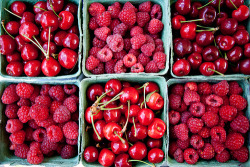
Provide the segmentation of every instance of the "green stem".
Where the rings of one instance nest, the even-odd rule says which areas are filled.
[[[224,55],[225,60],[229,60],[228,59],[226,51]]]
[[[14,13],[5,8],[3,9],[5,10],[11,14],[19,18],[20,19],[22,19],[22,17],[17,15]]]
[[[198,25],[197,26],[197,27],[209,29],[213,28],[214,27],[209,27]]]
[[[219,0],[218,11],[218,16],[220,15],[221,9],[220,11],[221,7],[221,0]]]
[[[198,9],[199,10],[207,6],[216,0],[213,0],[208,3],[196,9]]]
[[[133,116],[133,124],[135,131],[135,138],[137,135],[137,131],[134,118]]]
[[[34,6],[34,7],[44,11],[48,11],[45,9],[41,8],[37,6]]]
[[[210,71],[212,71],[220,75],[224,76],[225,75],[217,71],[210,68],[207,69]]]
[[[126,122],[122,130],[121,129],[121,133],[124,133],[126,130],[128,123],[130,110],[130,100],[126,102],[128,102],[128,113]]]
[[[46,57],[46,52],[45,51],[39,42],[34,35],[33,38],[36,42],[39,47],[38,47],[44,54]]]
[[[102,107],[100,108],[104,107],[110,103],[119,99],[121,94],[125,93],[123,91],[121,92],[114,97],[109,101],[103,105],[99,107]]]
[[[94,130],[95,134],[96,133],[98,140],[101,140],[101,138],[98,133],[94,125],[93,116],[91,112],[91,118],[92,126]]]
[[[116,108],[101,108],[101,110],[112,110],[119,109],[123,108],[123,105],[120,106]]]
[[[117,135],[117,136],[121,141],[124,145],[125,144],[125,140],[115,131],[114,130],[114,134]]]
[[[49,53],[50,39],[51,27],[49,27],[49,31],[48,29],[49,32],[48,36],[49,34],[48,38],[48,42],[47,53],[46,57],[49,57]]]
[[[20,35],[25,36],[23,37],[27,38],[35,45],[43,52],[43,54],[47,55],[46,54],[42,48],[40,48],[40,46],[35,42],[31,39],[25,35],[23,34]]]
[[[156,167],[155,166],[154,164],[150,164],[144,161],[138,160],[128,160],[128,162],[140,162],[148,165],[152,167]]]
[[[230,0],[231,4],[234,6],[236,10],[238,9],[234,3],[233,4],[232,0]]]
[[[146,101],[146,95],[145,91],[146,87],[144,87],[144,102],[143,102],[145,106],[145,108],[147,108]]]
[[[205,30],[196,30],[196,32],[211,31],[215,31],[219,30],[219,27],[215,28],[213,28]]]
[[[58,14],[54,11],[52,3],[50,3],[50,6],[55,15],[59,18],[62,19]]]
[[[4,23],[4,21],[3,19],[1,23],[4,30],[12,39],[16,39],[6,30]]]
[[[203,21],[205,19],[197,19],[193,20],[181,21],[181,23],[196,22],[197,20],[197,22],[199,21]]]

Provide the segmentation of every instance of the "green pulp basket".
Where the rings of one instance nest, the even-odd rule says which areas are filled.
[[[16,79],[60,79],[77,78],[81,73],[81,69],[82,49],[82,20],[81,16],[82,10],[82,0],[65,0],[64,3],[71,2],[77,5],[78,5],[78,16],[75,18],[78,20],[79,38],[79,43],[78,56],[79,56],[77,64],[74,70],[72,70],[76,72],[75,73],[69,74],[61,74],[57,76],[53,77],[47,77],[43,75],[40,75],[36,77],[31,77],[25,76],[15,77],[9,76],[6,72],[6,67],[8,63],[4,55],[0,55],[0,75],[5,78]],[[0,18],[1,20],[5,20],[5,24],[6,23],[14,18],[14,16],[13,16],[4,10],[4,8],[10,9],[9,8],[10,6],[10,4],[17,0],[1,0],[0,3]],[[20,0],[26,4],[29,11],[33,11],[33,7],[30,5],[33,5],[40,0]],[[0,33],[1,35],[5,33],[1,25]]]
[[[91,3],[95,2],[99,2],[103,4],[106,8],[109,5],[113,4],[115,2],[119,2],[123,4],[129,1],[125,0],[115,0],[117,1],[111,0],[104,0],[106,1],[100,0],[84,0],[83,19],[83,42],[84,40],[83,47],[83,59],[82,64],[83,74],[87,77],[108,76],[113,76],[115,77],[123,74],[107,74],[95,75],[90,72],[85,68],[85,64],[86,60],[87,59],[91,44],[91,40],[90,31],[88,27],[89,20],[90,16],[89,17],[88,9]],[[166,68],[158,73],[140,73],[137,75],[164,75],[168,72],[169,68],[169,57],[171,45],[172,39],[171,41],[172,36],[171,31],[170,10],[170,6],[169,0],[151,0],[151,2],[161,5],[163,14],[162,17],[162,21],[164,25],[164,29],[163,29],[161,38],[164,44],[165,54],[167,55],[166,64]],[[130,2],[133,4],[137,5],[143,2],[145,2],[148,0],[131,0]],[[127,73],[124,75],[136,75],[133,73]]]

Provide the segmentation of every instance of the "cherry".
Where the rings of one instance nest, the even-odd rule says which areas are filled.
[[[104,91],[103,87],[99,84],[94,84],[90,86],[87,90],[87,96],[89,100],[93,102],[96,101],[97,97],[100,97],[104,92]]]
[[[36,3],[35,4],[33,7],[33,10],[35,14],[37,14],[41,12],[43,12],[47,10],[47,6],[45,1],[39,1]]]
[[[211,2],[210,5],[213,6],[214,8],[217,8],[219,6],[219,3],[220,3],[220,6],[223,6],[225,4],[225,0],[209,0],[209,2]],[[212,1],[212,2],[211,1]]]
[[[25,44],[21,51],[21,56],[24,61],[34,60],[37,59],[38,55],[38,51],[36,47],[34,45],[30,44]]]
[[[199,72],[200,71],[202,75],[206,76],[210,76],[214,74],[215,68],[215,67],[214,63],[210,62],[205,62],[204,64],[203,62],[199,68]]]
[[[96,111],[93,110],[92,112],[91,107],[88,107],[85,112],[85,119],[87,122],[87,123],[91,124],[92,123],[91,119],[91,115],[93,116],[93,120],[95,123],[95,121],[103,119],[103,111],[99,110],[98,111],[94,110]]]
[[[226,55],[227,55],[227,57],[230,62],[235,63],[239,61],[243,56],[243,49],[240,47],[238,46],[233,47],[231,50],[228,51]]]
[[[139,85],[134,85],[134,88],[138,91],[139,95],[143,94],[143,89],[140,88],[142,87],[138,84]]]
[[[172,68],[174,74],[177,76],[183,76],[188,75],[191,69],[190,63],[186,60],[185,59],[181,59],[177,61],[176,61],[173,66],[173,70]]]
[[[46,42],[42,45],[42,47],[47,54],[47,50],[49,47],[49,52],[48,52],[50,56],[54,54],[55,52],[56,54],[57,48],[57,47],[55,43],[51,42],[50,43]]]
[[[69,33],[64,37],[63,42],[63,46],[66,47],[67,47],[73,50],[78,48],[79,42],[79,38],[76,34],[72,33]]]
[[[96,133],[93,133],[93,139],[97,142],[99,142],[103,140],[104,138],[103,128],[106,124],[107,123],[103,120],[97,120],[94,125],[95,127],[97,134],[98,132],[99,138],[96,134]]]
[[[138,112],[137,116],[138,120],[139,121],[141,125],[148,126],[153,120],[155,116],[154,112],[152,110],[148,109],[144,108],[146,109],[142,109]]]
[[[133,134],[131,130],[130,129],[127,133],[128,140],[133,143],[138,141],[139,139],[134,136],[134,132]]]
[[[114,165],[115,163],[115,167],[132,167],[132,162],[129,162],[129,155],[127,154],[120,154],[115,158]]]
[[[249,35],[248,31],[244,30],[240,30],[236,31],[236,32],[233,36],[237,45],[244,45],[248,43],[249,41]]]
[[[125,117],[128,118],[129,116],[129,121],[130,123],[134,123],[138,122],[137,116],[139,111],[140,111],[140,107],[137,105],[131,105],[130,108],[131,109],[127,112],[125,112]]]
[[[240,22],[245,20],[248,19],[249,15],[249,8],[245,5],[241,5],[240,7],[232,12],[232,17],[236,19],[236,20]]]
[[[222,22],[223,21],[228,18],[228,14],[225,12],[221,12],[217,14],[216,23],[217,26],[220,26]]]
[[[0,38],[0,53],[4,55],[6,55],[10,54],[14,52],[16,48],[16,45],[15,40],[8,35],[1,35]]]
[[[216,10],[211,6],[207,6],[203,8],[199,11],[199,19],[202,19],[201,24],[206,25],[211,25],[215,22],[216,16]]]
[[[145,108],[144,100],[144,96],[140,96],[137,106],[138,105],[141,109]]]
[[[44,42],[48,42],[49,38],[47,37],[49,37],[49,33],[48,29],[43,29],[40,34],[40,39]],[[52,32],[50,32],[50,39],[51,41],[54,37],[54,33]]]
[[[62,49],[59,53],[58,58],[58,60],[62,67],[66,68],[67,69],[72,69],[76,64],[78,60],[78,56],[76,52],[70,49],[66,48]]]
[[[145,158],[147,154],[147,149],[145,144],[139,141],[137,142],[132,146],[130,147],[128,152],[131,158],[138,160],[141,160]]]
[[[154,94],[153,92],[147,95],[146,103],[149,108],[153,110],[159,110],[163,108],[164,104],[164,100],[160,94],[155,92]]]
[[[20,24],[22,24],[26,22],[33,22],[34,24],[35,20],[35,15],[33,13],[29,12],[24,12],[20,21]]]
[[[17,35],[19,31],[20,24],[16,21],[9,21],[6,25],[5,27],[8,33],[10,33],[12,35]]]
[[[122,87],[121,82],[117,79],[112,79],[108,81],[105,85],[105,92],[107,92],[107,95],[111,97],[114,97],[115,96],[121,91]]]
[[[228,68],[228,61],[223,58],[220,58],[218,59],[214,62],[215,66],[215,70],[223,74],[226,73],[226,72]]]
[[[21,61],[21,56],[19,52],[16,52],[6,55],[6,59],[8,63],[17,61]]]
[[[187,59],[190,64],[192,69],[198,69],[202,62],[202,57],[200,53],[195,53],[197,52],[193,53],[187,58]]]
[[[131,127],[131,131],[134,136],[135,137],[139,139],[140,140],[142,140],[146,138],[147,136],[147,127],[142,125],[138,123],[135,124],[135,125]]]
[[[244,47],[244,54],[246,57],[250,57],[250,43],[247,43]]]
[[[161,149],[157,148],[155,148],[151,149],[148,153],[148,158],[149,162],[154,163],[158,163],[162,162],[164,157],[164,153]]]
[[[203,32],[199,32],[196,37],[196,41],[198,45],[203,46],[207,46],[211,44],[214,40],[214,36],[213,32],[209,31],[201,31]]]
[[[237,30],[246,30],[246,27],[244,25],[240,24],[239,23]]]
[[[23,64],[20,62],[13,62],[9,63],[6,67],[6,73],[11,76],[21,76],[23,73]]]
[[[250,59],[248,58],[243,60],[242,60],[239,65],[239,68],[240,72],[246,75],[250,75]]]
[[[41,68],[44,75],[46,76],[50,76],[50,77],[58,75],[61,70],[61,67],[59,63],[54,58],[50,57],[48,58],[50,59],[44,59],[42,62]]]
[[[111,100],[112,98],[108,96],[106,96],[102,98],[100,102],[100,103],[105,104]],[[109,104],[117,105],[116,101],[111,101]],[[126,105],[123,105],[123,109],[124,107]],[[120,110],[121,112],[122,107]],[[119,106],[120,106],[120,105],[119,104]]]
[[[187,39],[180,39],[179,41],[174,44],[174,52],[177,56],[177,57],[181,58],[184,57],[184,56],[192,53],[192,43]]]
[[[103,148],[99,154],[98,161],[101,165],[106,166],[112,166],[112,165],[114,162],[115,158],[115,154],[111,151],[109,149]]]
[[[149,138],[146,143],[147,147],[151,148],[149,149],[158,148],[162,148],[162,140],[161,139],[157,139]]]
[[[37,60],[30,60],[32,61],[28,61],[24,66],[24,72],[27,76],[32,77],[38,76],[41,72],[41,62]]]
[[[19,35],[15,37],[15,41],[17,45],[17,51],[21,52],[21,51],[23,47],[27,42],[24,41],[21,35]]]
[[[121,125],[120,127],[117,123],[111,122],[109,123],[107,123],[103,128],[103,132],[106,139],[110,141],[117,141],[121,140],[124,144],[125,140],[121,138],[123,134],[124,133],[121,133],[122,130]]]
[[[195,23],[191,22],[189,23],[187,23],[183,24],[180,30],[181,37],[185,39],[194,40],[196,36],[196,31],[197,25]]]
[[[175,4],[175,8],[178,13],[182,15],[187,15],[191,10],[191,0],[177,0]]]
[[[199,2],[193,2],[191,6],[191,10],[189,14],[190,17],[193,18],[197,18],[199,14],[199,12],[198,8],[202,6],[203,5]]]
[[[127,141],[125,141],[125,143],[120,142],[122,141],[117,141],[115,142],[111,142],[111,149],[113,152],[113,153],[117,154],[121,154],[127,152],[129,148],[129,145]]]
[[[154,118],[153,122],[148,126],[148,136],[155,139],[161,139],[159,138],[163,137],[164,134],[166,130],[166,125],[162,120],[158,118]]]
[[[222,35],[217,35],[215,38],[216,44],[219,45],[219,43],[224,36]]]
[[[110,108],[110,109],[106,109],[103,114],[104,116],[104,118],[107,123],[111,122],[115,122],[115,123],[119,122],[121,116],[121,112],[120,109],[112,109],[113,108],[117,108],[117,106],[115,105],[110,104],[106,106],[108,107],[106,108]]]
[[[10,7],[11,12],[12,12],[17,15],[19,16],[23,16],[22,15],[26,10],[26,6],[23,2],[19,1],[16,1],[12,3]]]
[[[53,10],[57,13],[61,11],[62,11],[64,4],[64,0],[47,0],[47,9],[51,11]],[[51,7],[52,5],[52,9]]]
[[[52,32],[58,29],[59,24],[58,17],[51,11],[47,11],[43,12],[43,13],[41,17],[41,24],[44,29],[51,27],[51,32]]]
[[[232,35],[236,32],[238,25],[238,23],[236,19],[232,18],[228,18],[226,19],[221,22],[220,29],[221,33],[225,35]]]
[[[84,153],[83,153],[85,161],[90,163],[93,162],[97,161],[98,157],[98,151],[96,147],[92,146],[89,146],[84,149]]]
[[[186,21],[185,17],[181,15],[177,15],[173,17],[172,20],[172,28],[176,30],[177,30],[181,29],[182,25],[181,21]]]
[[[30,22],[26,22],[22,24],[21,25],[19,29],[19,33],[24,41],[29,42],[31,41],[29,40],[33,38],[33,36],[35,36],[39,35],[39,30],[38,28],[34,23]]]
[[[41,25],[41,19],[43,12],[39,12],[41,13],[37,13],[35,16],[35,23],[39,25]]]
[[[77,15],[78,9],[77,5],[76,5],[72,3],[67,3],[63,9],[63,11],[68,11],[72,13],[73,15]]]
[[[239,7],[244,4],[244,0],[226,0],[226,6],[231,9],[235,9],[234,5],[237,7]]]
[[[224,51],[227,51],[233,48],[235,44],[235,39],[233,37],[229,36],[223,36],[219,42],[219,48]]]
[[[123,103],[127,103],[128,100],[129,102],[130,100],[131,104],[135,104],[137,103],[139,99],[139,95],[136,89],[132,87],[126,87],[122,90],[123,94],[120,95],[120,102]]]
[[[205,61],[214,61],[218,59],[219,57],[219,51],[217,47],[210,45],[212,46],[208,46],[205,48],[204,49],[202,53],[202,56]]]
[[[155,91],[159,91],[160,90],[158,85],[154,82],[147,82],[146,86],[145,87],[145,94],[147,94]]]
[[[78,37],[79,35],[79,30],[77,25],[73,25],[67,32],[69,33],[73,33],[77,35]]]
[[[193,52],[200,53],[201,54],[202,53],[203,47],[200,46],[196,43],[198,42],[193,42],[192,44]]]
[[[59,28],[63,30],[67,30],[73,25],[74,21],[74,17],[72,13],[68,11],[61,11],[59,14]]]
[[[68,33],[64,31],[59,31],[55,34],[54,39],[54,41],[57,46],[63,46],[63,40]]]

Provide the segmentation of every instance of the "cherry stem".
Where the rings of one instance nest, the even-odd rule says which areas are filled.
[[[225,52],[224,56],[225,60],[229,60],[228,59],[226,52]]]
[[[57,60],[58,58],[58,54],[56,54],[52,53],[51,56],[55,59]]]
[[[50,41],[51,27],[49,27],[49,32],[48,36],[49,34],[48,38],[48,42],[47,53],[46,58],[49,57],[49,51]]]
[[[93,116],[97,115],[100,111],[99,109],[97,112],[93,114]]]
[[[22,19],[22,17],[18,15],[17,15],[14,13],[5,8],[3,9],[5,10],[11,14],[19,18],[20,19]]]
[[[197,27],[209,29],[213,28],[214,27],[209,27],[198,25],[197,26]]]
[[[214,44],[216,48],[217,47],[221,56],[222,58],[223,56],[223,55],[221,51],[217,45],[216,42],[215,38],[214,40]]]
[[[129,142],[127,143],[131,146],[133,146],[133,144]]]
[[[218,11],[218,15],[219,17],[221,10],[220,12],[221,6],[221,0],[219,0]]]
[[[41,8],[37,6],[34,6],[34,7],[44,11],[48,11],[45,9]]]
[[[135,123],[135,120],[133,116],[132,120],[133,118],[133,124],[135,131],[135,138],[137,135],[137,131]]]
[[[55,15],[60,19],[63,19],[54,11],[53,7],[52,2],[50,2],[50,6]]]
[[[140,109],[142,109],[144,102],[142,102],[140,106]]]
[[[217,28],[213,28],[205,30],[196,30],[196,32],[211,31],[215,31],[219,30],[219,27],[215,27]]]
[[[16,39],[6,30],[4,23],[4,21],[3,19],[1,23],[4,30],[12,39]]]
[[[87,126],[85,130],[86,132],[93,127],[90,126]]]
[[[137,90],[141,89],[147,86],[148,86],[149,83],[148,82],[144,84],[140,87],[138,88],[137,89]]]
[[[128,160],[128,162],[140,162],[148,165],[152,167],[155,167],[155,165],[153,164],[154,163],[150,164],[144,161],[138,160]]]
[[[225,75],[217,71],[210,68],[207,69],[210,71],[212,71],[222,76],[223,76]]]
[[[126,122],[122,130],[121,129],[121,133],[124,133],[126,130],[128,123],[129,118],[130,106],[130,100],[126,102],[128,102],[128,114]]]
[[[123,91],[121,92],[115,96],[109,101],[101,106],[100,105],[101,108],[104,107],[110,103],[119,99],[121,94],[125,93]]]
[[[40,50],[42,50],[42,51],[46,57],[46,59],[48,59],[50,58],[46,56],[47,54],[45,50],[43,48],[39,42],[34,35],[33,38],[35,40],[38,45]]]
[[[233,4],[232,0],[229,0],[233,6],[234,6],[236,10],[238,9],[234,3]]]
[[[94,125],[93,114],[91,113],[91,122],[92,122],[92,127],[93,127],[94,131],[96,133],[98,140],[101,140],[101,137],[99,135]],[[91,111],[92,112],[92,111]]]
[[[93,105],[96,106],[98,105],[101,100],[101,99],[105,97],[107,93],[108,93],[112,90],[108,90],[110,91],[104,93],[99,97],[97,99],[94,103]]]
[[[158,111],[154,114],[156,115],[160,113],[162,111]]]
[[[45,54],[46,54],[44,50],[41,48],[40,48],[39,44],[38,44],[28,37],[26,35],[22,34],[20,35],[25,36],[23,37],[27,38],[35,45]]]
[[[115,130],[114,132],[115,136],[116,134],[117,136],[121,141],[124,145],[125,144],[125,140],[119,135],[118,134]]]
[[[147,87],[144,87],[144,102],[143,102],[145,106],[145,108],[147,108],[146,101],[146,97],[145,88]]]
[[[193,20],[181,21],[181,23],[185,23],[194,22],[198,21],[196,22],[201,21],[203,21],[205,19],[197,19]]]
[[[196,9],[198,9],[199,10],[207,6],[216,0],[213,0],[204,5]]]
[[[101,108],[101,110],[112,110],[119,109],[123,108],[123,105],[120,106],[115,108]]]
[[[128,142],[128,139],[126,131],[125,132],[125,137]],[[130,142],[127,143],[132,144]]]

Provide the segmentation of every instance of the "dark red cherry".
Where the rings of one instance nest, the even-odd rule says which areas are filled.
[[[220,40],[221,42],[222,37],[225,37],[222,35],[217,35],[215,38],[216,44],[219,45]]]
[[[223,58],[220,58],[218,59],[214,62],[215,66],[215,70],[223,74],[225,74],[228,68],[228,61]]]
[[[202,53],[202,56],[205,61],[214,61],[218,59],[219,57],[219,51],[217,47],[210,45],[212,46],[208,46],[205,48],[204,49]]]
[[[50,77],[58,75],[61,70],[61,67],[58,61],[51,57],[48,59],[44,59],[42,62],[41,67],[42,71],[45,76],[49,76]]]
[[[209,0],[209,2],[211,2],[210,4],[210,6],[213,6],[214,8],[218,8],[220,2],[220,6],[223,6],[225,4],[225,0]],[[211,1],[212,1],[212,2]]]
[[[241,5],[245,4],[244,3],[244,0],[226,0],[226,6],[231,9],[235,9],[234,4],[238,9]],[[232,4],[233,1],[234,5]]]
[[[147,147],[149,147],[150,149],[157,148],[162,148],[162,143],[163,143],[161,139],[157,139],[149,138],[147,141],[147,145],[146,143]]]
[[[246,30],[246,29],[245,25],[241,24],[239,24],[237,30]]]
[[[147,154],[147,149],[145,144],[141,142],[137,142],[132,146],[130,147],[128,152],[131,158],[139,160],[141,160],[145,158]]]
[[[17,35],[19,31],[20,24],[16,21],[9,21],[5,26],[6,29],[8,33],[10,33],[12,35]]]
[[[186,60],[185,59],[181,59],[177,61],[176,61],[173,66],[173,70],[172,68],[174,74],[178,76],[183,76],[188,75],[191,69],[190,63]]]
[[[103,141],[104,137],[103,128],[106,124],[107,123],[103,120],[97,120],[94,125],[98,134],[100,138],[97,137],[96,133],[93,133],[93,139],[97,142]]]
[[[213,32],[209,31],[201,31],[203,32],[199,32],[196,37],[196,41],[198,45],[203,46],[207,46],[211,44],[214,40],[214,36]]]
[[[216,10],[211,6],[205,6],[207,7],[202,7],[204,8],[200,9],[199,14],[199,19],[203,19],[200,23],[204,25],[208,26],[212,25],[215,21],[216,17]]]
[[[189,12],[189,16],[192,18],[197,18],[199,14],[199,12],[198,8],[202,6],[203,5],[199,2],[192,2],[190,14]]]
[[[173,17],[172,20],[172,28],[176,30],[179,30],[180,29],[182,25],[181,21],[186,21],[185,17],[181,15],[177,15]]]
[[[85,148],[84,151],[83,155],[86,162],[92,163],[93,162],[97,161],[98,157],[98,151],[96,147],[92,146],[89,146]]]
[[[187,59],[190,64],[192,69],[198,69],[202,62],[202,57],[200,53],[192,53]]]
[[[36,14],[41,12],[45,12],[43,11],[46,10],[47,10],[47,5],[45,1],[39,1],[36,3],[35,4],[33,8],[34,13]],[[38,8],[43,8],[41,9],[40,9]],[[41,10],[43,9],[44,9],[45,10]]]
[[[8,35],[1,35],[0,38],[0,53],[4,55],[6,55],[10,54],[14,52],[16,48],[16,45],[15,40]]]
[[[64,4],[64,0],[48,0],[47,3],[47,9],[52,11],[52,9],[50,5],[51,4],[52,4],[53,10],[57,13],[61,11],[62,11]]]
[[[68,11],[63,11],[59,13],[59,28],[63,30],[67,30],[72,26],[74,21],[74,17],[72,13]]]
[[[105,92],[109,92],[106,94],[111,97],[113,97],[117,95],[121,90],[122,89],[122,85],[120,81],[117,79],[112,79],[108,81],[105,85]]]
[[[25,42],[21,36],[22,35],[19,35],[15,37],[15,41],[17,45],[17,49],[20,53],[23,47],[27,42]]]
[[[221,12],[217,14],[216,23],[217,26],[220,26],[222,22],[223,21],[228,18],[228,14],[225,12]]]
[[[180,39],[179,41],[174,44],[174,52],[176,55],[176,56],[180,58],[184,57],[184,56],[192,53],[192,43],[187,39]]]
[[[87,95],[88,99],[92,101],[93,102],[97,100],[97,97],[100,97],[104,92],[104,88],[99,84],[96,84],[92,85],[89,87],[87,91]]]
[[[39,25],[41,25],[41,19],[43,12],[39,12],[41,13],[37,13],[35,16],[35,23]]]
[[[219,42],[219,48],[224,51],[228,51],[228,50],[232,49],[235,44],[235,39],[233,37],[229,36],[223,36]]]
[[[129,162],[129,155],[127,154],[120,154],[115,158],[114,165],[115,163],[115,167],[132,167],[132,162]]]
[[[147,86],[145,88],[145,94],[148,94],[155,91],[160,91],[159,86],[154,82],[148,82]]]
[[[249,18],[249,10],[248,6],[244,5],[241,5],[239,8],[233,11],[232,16],[234,18],[238,21],[241,22]]]
[[[239,65],[240,72],[246,75],[250,75],[250,59],[248,58],[243,60],[242,60]]]
[[[233,36],[237,45],[244,45],[248,43],[249,41],[249,34],[247,30],[240,30],[236,31],[236,32]]]
[[[138,141],[139,139],[136,138],[133,134],[131,130],[130,129],[127,133],[129,142],[132,142],[133,143]]]
[[[193,42],[192,44],[193,52],[200,53],[201,55],[203,48],[202,46],[201,48],[201,46],[196,43],[198,42]]]
[[[231,50],[228,51],[226,55],[227,55],[227,57],[230,62],[235,63],[239,61],[243,56],[243,49],[240,47],[238,46],[233,47]]]
[[[250,57],[250,43],[247,43],[244,47],[244,54],[246,57]]]
[[[69,33],[64,37],[63,42],[63,46],[66,47],[67,47],[73,50],[77,49],[79,44],[79,38],[76,34],[72,33]]]
[[[191,0],[177,0],[175,4],[175,8],[178,13],[182,15],[184,15],[188,14],[191,10]]]
[[[13,62],[9,63],[6,67],[6,73],[11,76],[21,76],[23,73],[23,64],[20,62]]]
[[[49,33],[48,29],[43,29],[40,34],[40,39],[44,42],[48,42]],[[50,32],[50,41],[52,41],[54,37],[54,32]]]
[[[22,24],[21,25],[19,29],[19,33],[23,39],[24,41],[29,42],[31,41],[29,40],[34,38],[32,37],[35,36],[39,35],[39,30],[37,26],[33,23],[29,22],[26,22]],[[28,38],[24,37],[27,36]],[[29,37],[31,39],[28,39]]]
[[[68,33],[64,31],[59,31],[55,34],[54,39],[54,41],[56,45],[61,46],[63,46],[63,40]]]
[[[185,39],[194,40],[196,36],[196,30],[197,26],[196,23],[191,22],[183,24],[180,30],[181,37]]]
[[[62,49],[59,53],[58,58],[58,60],[62,67],[66,68],[67,69],[72,69],[74,67],[78,60],[78,54],[74,51],[70,49],[66,48]]]
[[[30,44],[25,44],[21,51],[21,56],[24,61],[28,61],[37,59],[38,55],[38,51],[36,47],[34,45]]]
[[[73,25],[67,32],[69,33],[73,33],[79,36],[79,30],[77,25]]]
[[[204,64],[203,62],[199,68],[199,72],[200,71],[202,75],[206,76],[210,76],[214,74],[215,68],[215,67],[214,63],[210,62],[205,62]]]
[[[238,23],[236,19],[232,18],[228,18],[226,19],[221,22],[220,29],[221,33],[225,35],[232,35],[236,32],[238,25]]]
[[[114,122],[116,123],[119,122],[121,116],[121,112],[120,109],[115,109],[111,110],[111,109],[110,110],[106,110],[103,112],[104,118],[104,120],[107,122],[105,123]],[[114,105],[110,104],[105,107],[107,108],[113,108],[117,108],[117,105]]]
[[[38,76],[41,72],[41,62],[37,60],[30,60],[32,61],[28,61],[24,66],[24,72],[27,76],[32,77]]]
[[[16,52],[6,55],[6,59],[8,63],[17,61],[21,61],[21,56],[19,52]]]
[[[26,22],[33,22],[34,24],[35,20],[35,15],[33,13],[29,12],[24,12],[22,16],[22,19],[20,20],[20,24],[22,24]]]
[[[51,27],[51,32],[52,32],[58,29],[59,24],[58,17],[51,11],[46,11],[45,13],[44,11],[41,17],[41,24],[44,29]]]
[[[67,3],[63,9],[63,11],[68,11],[72,13],[73,15],[77,15],[78,7],[78,6],[72,3]]]
[[[122,87],[125,88],[131,87],[131,84],[128,82],[124,81],[123,83],[122,81]]]
[[[19,16],[23,16],[21,15],[26,11],[26,7],[25,3],[24,3],[20,1],[16,1],[12,3],[10,7],[11,12],[12,12],[17,15]]]
[[[51,42],[50,41],[49,48],[49,53],[50,57],[51,55],[56,53],[57,49],[57,47],[55,43]],[[45,42],[42,46],[45,52],[47,53],[48,49],[48,42]]]
[[[139,123],[136,123],[134,128],[134,126],[131,127],[131,132],[133,133],[134,137],[139,138],[137,139],[142,140],[146,138],[147,136],[147,126],[144,126]],[[135,129],[136,126],[136,131]]]

